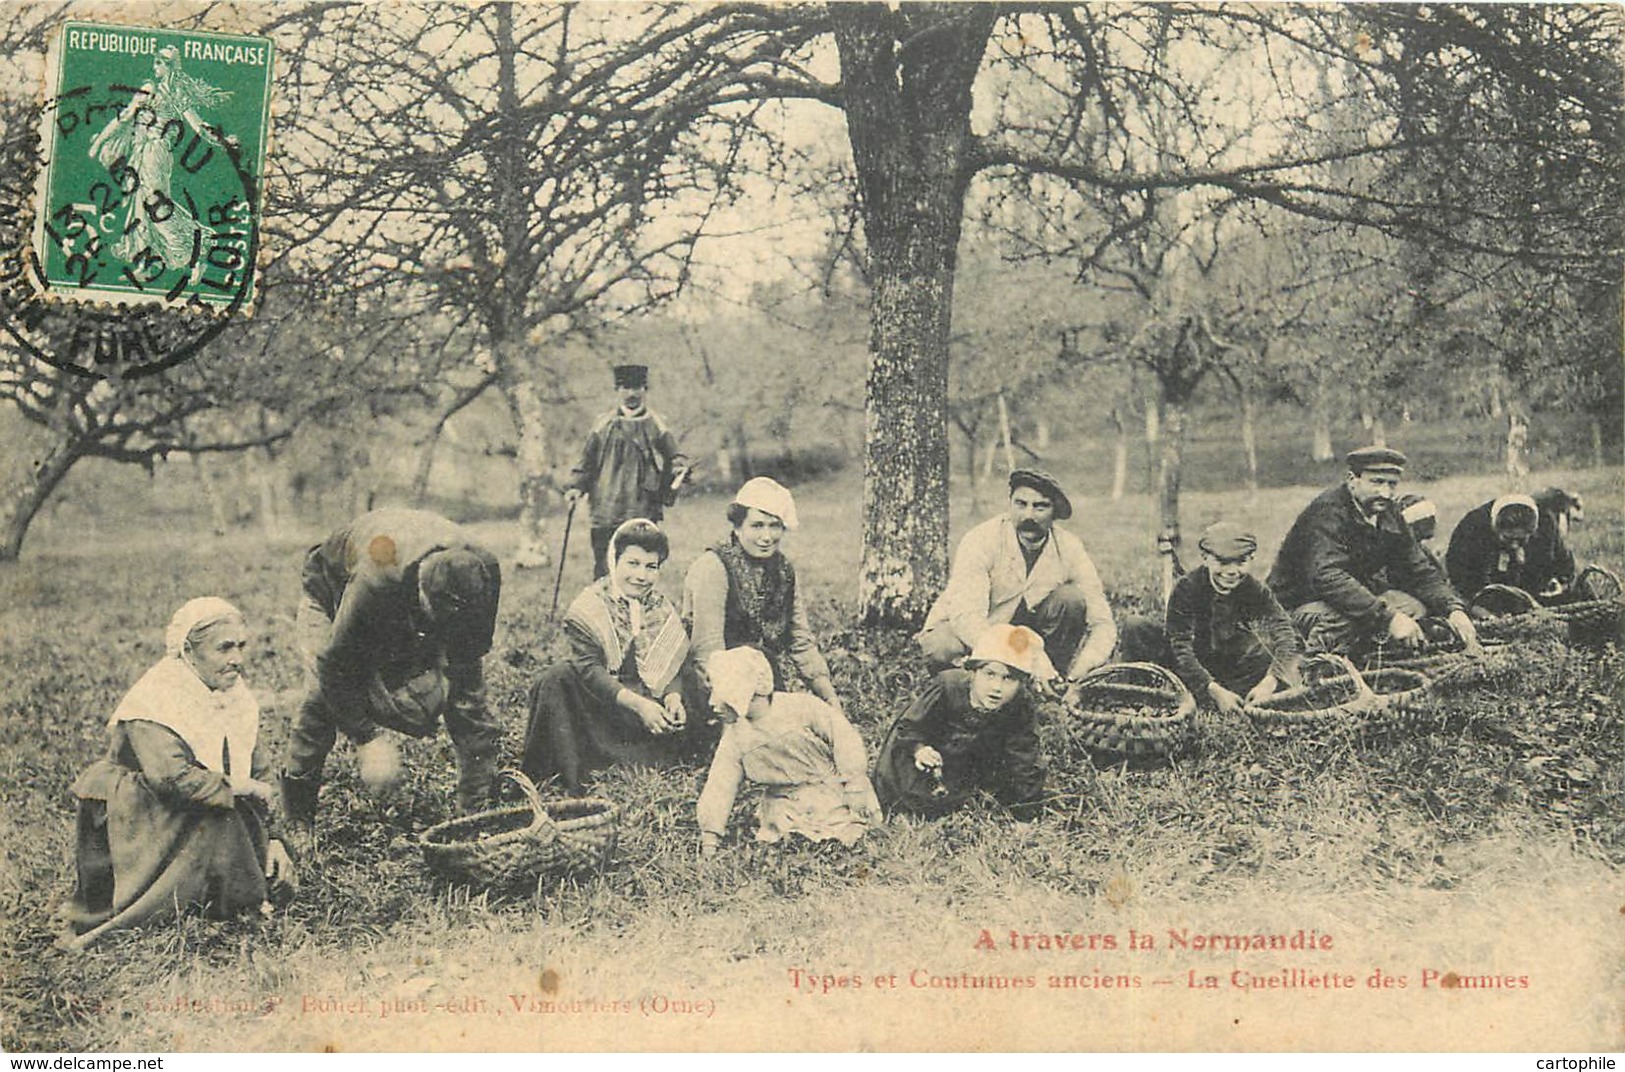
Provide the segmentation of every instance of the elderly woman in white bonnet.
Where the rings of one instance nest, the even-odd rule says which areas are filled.
[[[259,706],[242,675],[248,628],[241,613],[224,599],[209,597],[190,600],[177,611],[165,635],[165,655],[136,682],[108,720],[108,752],[81,774],[70,789],[80,801],[77,835],[77,890],[64,910],[72,947],[82,948],[105,934],[184,907],[198,907],[220,918],[264,907],[271,887],[294,885],[294,867],[282,843],[270,834],[271,787],[259,777],[265,770],[259,746]]]
[[[683,594],[683,617],[689,628],[694,673],[689,695],[692,703],[702,702],[709,689],[710,660],[721,651],[743,646],[757,647],[767,656],[774,673],[775,688],[787,688],[792,666],[814,695],[840,710],[842,705],[833,685],[829,667],[810,628],[805,599],[794,567],[781,548],[785,533],[798,527],[797,509],[790,491],[769,477],[756,477],[742,485],[728,507],[729,536],[700,554],[688,569]]]
[[[720,843],[738,791],[745,781],[766,787],[758,809],[757,841],[775,843],[795,834],[814,842],[832,840],[851,846],[881,820],[880,808],[867,774],[867,757],[863,741],[841,712],[809,693],[774,691],[772,670],[764,654],[752,647],[738,647],[716,654],[711,663],[712,707],[726,724],[697,805],[702,855],[712,855]]]

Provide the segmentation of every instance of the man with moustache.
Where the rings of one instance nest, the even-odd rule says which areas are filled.
[[[1072,682],[1109,659],[1117,641],[1116,627],[1095,567],[1079,538],[1054,524],[1072,516],[1072,504],[1055,479],[1041,470],[1023,468],[1010,473],[1008,511],[969,530],[960,543],[946,587],[932,607],[917,641],[933,671],[956,665],[991,626],[1005,624],[1028,627],[1043,637],[1045,654],[1034,670],[1035,681],[1052,683],[1058,672]]]
[[[1445,573],[1423,551],[1395,505],[1396,489],[1408,459],[1399,450],[1368,446],[1348,453],[1345,480],[1321,493],[1302,512],[1283,541],[1267,582],[1282,606],[1287,608],[1308,649],[1362,657],[1387,644],[1414,650],[1426,641],[1421,622],[1425,616],[1444,617],[1470,654],[1479,651],[1477,633],[1461,599],[1451,587]]]

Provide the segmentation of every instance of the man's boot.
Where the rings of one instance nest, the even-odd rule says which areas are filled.
[[[466,815],[484,810],[491,806],[497,766],[495,754],[472,754],[459,751],[458,757],[457,804],[459,815]]]
[[[321,778],[319,774],[295,774],[284,771],[280,778],[283,811],[287,826],[286,842],[296,861],[302,863],[310,859],[315,847],[315,823]]]

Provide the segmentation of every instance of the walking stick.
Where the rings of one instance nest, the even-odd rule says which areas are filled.
[[[579,499],[571,500],[567,513],[565,525],[558,558],[558,567],[548,620],[552,621],[556,616],[557,607],[564,569],[572,521]]]

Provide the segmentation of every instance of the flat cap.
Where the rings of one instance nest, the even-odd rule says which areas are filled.
[[[1368,471],[1402,473],[1408,462],[1407,458],[1402,452],[1386,447],[1369,446],[1357,449],[1348,453],[1345,460],[1349,470],[1357,474]]]
[[[1053,476],[1042,470],[1031,468],[1018,468],[1011,472],[1009,479],[1009,488],[1011,492],[1020,487],[1026,487],[1034,490],[1051,500],[1054,507],[1054,519],[1059,520],[1066,520],[1072,516],[1072,503]]]
[[[1254,553],[1257,548],[1257,536],[1241,524],[1225,521],[1217,521],[1206,528],[1199,539],[1198,546],[1200,551],[1225,559],[1238,559]]]

